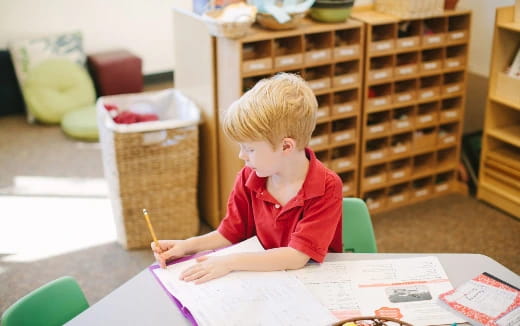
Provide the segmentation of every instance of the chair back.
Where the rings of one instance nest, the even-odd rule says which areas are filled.
[[[42,325],[51,326],[64,324],[89,307],[89,305],[79,285],[75,279],[69,276],[65,276],[50,282],[35,290],[20,299],[4,311],[0,322],[1,326],[13,326],[17,325],[30,326]]]
[[[343,252],[368,253],[376,253],[377,249],[373,227],[368,209],[364,201],[359,198],[343,198],[342,237]]]

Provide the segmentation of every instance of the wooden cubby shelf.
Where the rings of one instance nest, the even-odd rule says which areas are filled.
[[[465,102],[466,72],[471,12],[462,10],[446,11],[443,15],[419,19],[401,20],[395,17],[371,11],[354,13],[353,17],[365,24],[365,36],[366,52],[362,103],[361,142],[359,196],[365,199],[371,212],[378,212],[426,199],[455,190],[456,172],[460,154],[462,126]]]
[[[479,175],[479,183],[477,197],[503,210],[520,219],[520,84],[520,80],[509,77],[505,72],[519,49],[520,43],[520,23],[513,23],[514,7],[497,8],[494,33],[488,98],[486,108]]]

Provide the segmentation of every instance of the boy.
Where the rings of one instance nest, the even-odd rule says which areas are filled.
[[[226,135],[238,142],[240,147],[239,158],[245,161],[245,166],[238,174],[228,201],[227,213],[216,231],[184,240],[160,240],[158,249],[152,242],[152,249],[157,260],[164,269],[167,260],[203,251],[227,246],[257,235],[266,251],[261,253],[243,253],[217,257],[205,256],[197,258],[198,263],[181,273],[181,279],[201,283],[220,277],[234,270],[249,271],[269,271],[301,268],[311,259],[321,263],[328,251],[341,252],[342,183],[339,177],[317,160],[315,154],[307,146],[316,123],[317,100],[312,91],[301,77],[286,73],[280,73],[268,79],[261,80],[238,100],[232,104],[223,117],[222,126]]]

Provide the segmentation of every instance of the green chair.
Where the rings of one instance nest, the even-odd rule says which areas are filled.
[[[367,207],[364,201],[358,198],[343,198],[343,203],[342,234],[342,240],[343,252],[368,253],[377,253],[377,248],[371,218]]]
[[[0,326],[32,326],[43,325],[47,326],[62,325],[70,320],[83,311],[87,309],[89,305],[83,293],[76,280],[69,276],[65,276],[50,282],[35,290],[20,299],[4,311],[1,320]]]

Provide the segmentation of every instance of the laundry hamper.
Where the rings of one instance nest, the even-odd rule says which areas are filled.
[[[197,194],[198,152],[198,126],[200,119],[200,112],[194,103],[175,89],[169,89],[164,91],[99,97],[97,103],[97,114],[103,163],[116,226],[118,241],[127,249],[149,247],[152,239],[142,212],[145,207],[148,211],[156,234],[159,239],[181,239],[196,235],[199,229],[199,219],[196,200]],[[160,120],[155,121],[127,124],[116,124],[106,109],[105,104],[115,105],[121,110],[129,110],[136,113],[156,113]]]

